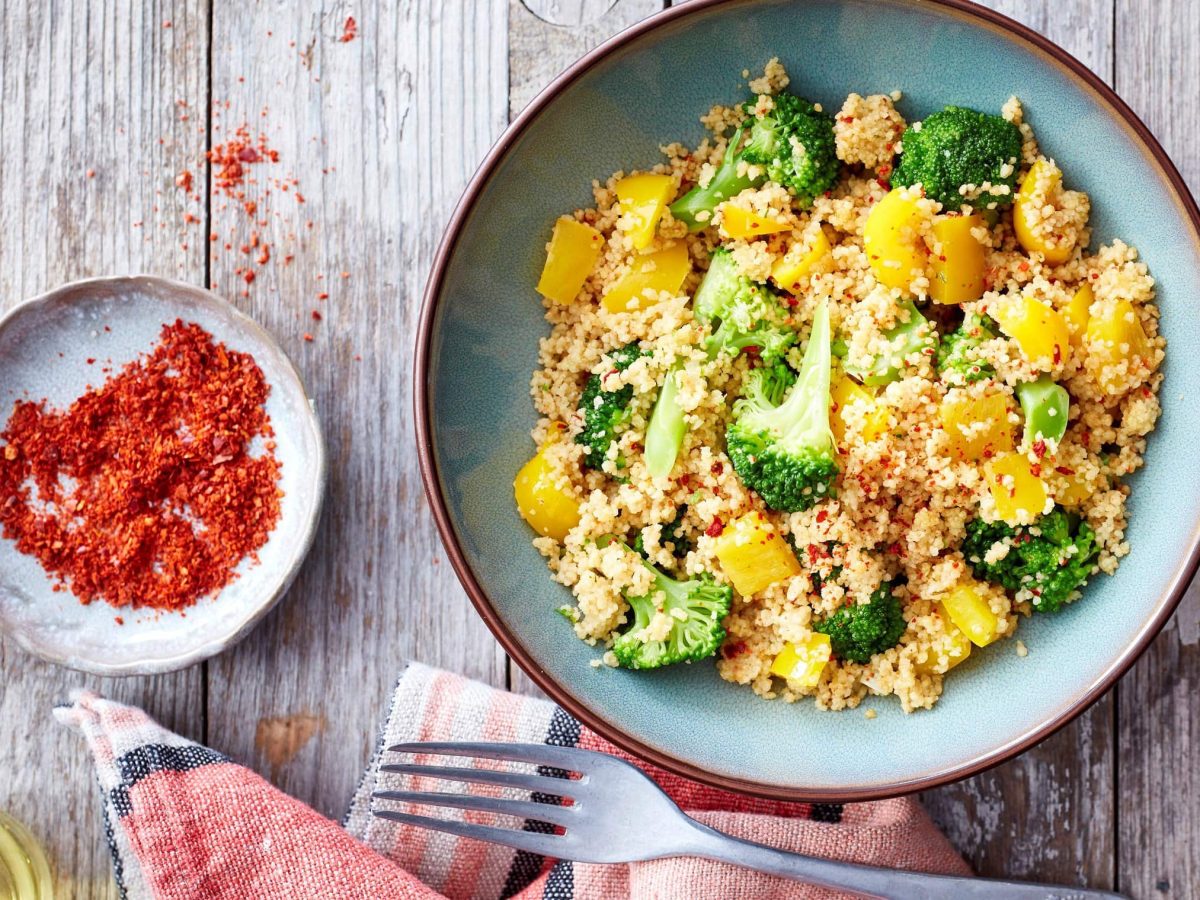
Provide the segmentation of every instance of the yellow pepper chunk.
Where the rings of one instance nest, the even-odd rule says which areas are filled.
[[[1009,406],[1006,398],[998,392],[975,396],[963,390],[950,390],[939,406],[939,417],[948,438],[951,455],[957,459],[975,462],[1014,449],[1013,425],[1008,420]]]
[[[720,537],[715,540],[714,550],[725,574],[739,593],[748,597],[782,580],[800,574],[801,568],[786,540],[775,530],[762,513],[750,512],[728,523]]]
[[[800,687],[810,688],[818,685],[823,671],[831,656],[831,642],[828,635],[814,632],[803,642],[789,643],[774,659],[770,668],[772,674],[783,678],[793,685]]]
[[[1094,294],[1090,284],[1085,282],[1075,293],[1064,311],[1070,334],[1070,343],[1073,348],[1078,348],[1083,342],[1090,316],[1090,308],[1094,299]]]
[[[568,216],[563,216],[556,221],[548,249],[547,258],[536,289],[541,295],[559,304],[569,304],[576,298],[594,267],[603,246],[603,238],[597,230]]]
[[[931,257],[930,297],[934,302],[944,304],[958,304],[978,299],[982,296],[985,287],[986,253],[985,247],[972,233],[973,229],[987,228],[980,215],[966,216],[938,216],[932,224],[933,235],[940,248],[940,253]]]
[[[792,226],[790,222],[781,216],[765,216],[726,202],[722,207],[722,218],[720,230],[725,237],[733,239],[752,239],[757,237],[790,230]]]
[[[645,173],[622,178],[615,187],[622,218],[621,226],[635,249],[644,249],[652,242],[660,219],[675,188],[675,182],[671,176]]]
[[[969,578],[959,583],[943,598],[941,606],[950,622],[965,635],[975,646],[985,647],[997,639],[998,617],[991,609],[979,585]]]
[[[1110,396],[1122,395],[1146,380],[1153,368],[1152,349],[1136,309],[1130,301],[1122,299],[1108,304],[1102,304],[1102,309],[1088,321],[1085,340],[1086,347],[1085,368],[1098,385]]]
[[[1067,474],[1056,469],[1051,479],[1051,486],[1055,502],[1069,509],[1077,508],[1090,498],[1095,491],[1095,487],[1082,475],[1071,470],[1067,467],[1062,467],[1072,474]]]
[[[659,293],[677,295],[691,267],[686,241],[676,241],[655,252],[635,255],[629,270],[618,279],[604,296],[601,302],[609,312],[615,313],[647,308],[657,302]],[[645,295],[648,290],[652,296]]]
[[[1030,362],[1050,367],[1065,363],[1069,356],[1070,348],[1070,332],[1065,316],[1043,301],[1023,295],[1001,297],[988,311],[996,320],[1005,334],[1015,340],[1023,356]]]
[[[518,473],[514,481],[514,493],[519,514],[539,534],[561,541],[580,520],[579,503],[573,495],[558,485],[557,473],[546,456],[546,449],[553,441],[543,445],[535,456],[526,463]]]
[[[921,233],[927,214],[921,203],[919,195],[904,188],[897,188],[885,195],[870,212],[864,227],[864,245],[872,271],[879,282],[887,287],[908,290],[914,278],[925,272],[928,261],[928,251]]]
[[[1004,453],[985,463],[985,477],[999,517],[1010,525],[1029,523],[1042,515],[1047,500],[1047,487],[1024,453]]]
[[[937,609],[945,627],[944,636],[931,647],[925,660],[914,665],[917,671],[923,674],[943,674],[951,670],[969,657],[973,646],[970,639],[951,619],[948,611],[943,603],[938,603]]]
[[[864,424],[861,433],[862,439],[869,442],[875,439],[887,431],[889,423],[889,416],[887,408],[877,400],[873,393],[860,385],[848,376],[843,375],[835,379],[831,387],[832,404],[830,422],[830,427],[839,446],[845,446],[848,423],[846,419],[846,412],[851,405],[862,404],[867,407]]]
[[[812,273],[816,266],[832,252],[832,247],[829,239],[823,229],[817,229],[810,245],[806,248],[798,244],[794,245],[772,265],[770,277],[780,289],[789,292],[797,291],[802,287],[803,279]]]
[[[1059,265],[1071,258],[1077,235],[1076,229],[1055,229],[1046,223],[1047,210],[1052,213],[1061,200],[1061,171],[1049,160],[1039,159],[1031,167],[1014,198],[1013,209],[1014,232],[1020,245],[1027,251],[1041,253],[1048,264]]]

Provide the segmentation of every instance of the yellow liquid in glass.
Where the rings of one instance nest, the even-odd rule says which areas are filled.
[[[0,900],[53,900],[52,878],[46,858],[42,850],[28,830],[10,817],[0,811]]]

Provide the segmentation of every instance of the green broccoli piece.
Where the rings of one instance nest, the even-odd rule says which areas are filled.
[[[687,507],[680,507],[672,521],[662,526],[660,544],[665,545],[669,543],[673,545],[673,555],[678,559],[685,557],[692,548],[692,542],[683,534],[683,525]],[[640,529],[633,544],[634,551],[644,557],[646,553],[642,533]]]
[[[906,187],[921,183],[926,196],[939,202],[946,211],[959,210],[967,202],[977,209],[995,209],[1012,204],[1016,188],[1017,171],[1022,151],[1022,136],[1017,126],[1001,117],[961,107],[950,106],[907,128],[902,137],[902,153],[891,179],[892,185]],[[959,189],[964,186],[973,186],[977,189],[987,181],[993,189],[975,196],[964,196]]]
[[[794,384],[788,385],[789,376],[781,366],[756,369],[750,374],[744,396],[734,406],[734,417],[727,430],[727,450],[736,472],[747,486],[757,491],[771,509],[792,512],[807,509],[821,500],[834,495],[837,472],[836,450],[830,427],[830,380],[831,376],[830,327],[827,305],[822,303],[815,312],[809,343]]]
[[[594,373],[588,380],[582,393],[579,408],[584,420],[584,427],[574,440],[586,449],[584,460],[586,466],[593,469],[602,469],[609,448],[626,426],[630,415],[629,407],[634,393],[632,386],[626,385],[613,390],[606,390],[603,386],[603,376]],[[604,374],[623,371],[643,355],[636,342],[631,343],[607,355],[612,368]],[[618,460],[618,467],[623,467],[623,463]]]
[[[981,316],[969,312],[958,329],[943,336],[937,348],[937,370],[945,383],[962,386],[995,376],[993,366],[981,359],[979,349],[982,343],[995,338],[995,334]]]
[[[732,601],[732,588],[716,583],[710,574],[704,573],[687,581],[676,581],[644,560],[644,564],[654,575],[654,588],[647,596],[625,596],[633,613],[633,623],[613,641],[612,651],[621,667],[633,669],[652,669],[681,662],[690,662],[714,656],[725,637],[724,619],[729,613]],[[666,625],[666,634],[648,633],[652,623],[656,631]],[[655,621],[659,612],[666,614],[667,622]]]
[[[916,352],[933,352],[937,338],[934,328],[919,311],[911,300],[901,302],[901,310],[907,312],[907,321],[900,321],[882,335],[888,341],[888,350],[875,357],[869,367],[845,365],[846,372],[869,386],[882,386],[898,380],[909,357]]]
[[[705,345],[711,359],[723,352],[738,353],[754,347],[763,361],[769,363],[783,356],[795,340],[795,332],[788,323],[790,310],[780,298],[765,286],[757,284],[741,274],[729,250],[719,249],[713,253],[709,267],[693,299],[693,310],[696,318],[712,327],[712,332]]]
[[[961,551],[979,578],[998,584],[1013,592],[1028,590],[1032,595],[1032,607],[1039,612],[1057,612],[1091,576],[1100,549],[1093,528],[1059,506],[1033,525],[1014,528],[1002,522],[986,522],[977,519],[969,523]],[[990,563],[985,560],[989,551],[997,542],[1006,545],[1009,552],[1001,559]]]
[[[844,606],[813,626],[813,631],[829,635],[833,654],[842,659],[858,663],[868,663],[874,655],[884,652],[898,643],[906,627],[900,602],[893,594],[894,584],[882,584],[870,597],[867,603]]]
[[[782,185],[794,194],[800,206],[806,208],[812,205],[813,200],[829,189],[837,179],[839,171],[832,117],[818,110],[807,100],[788,93],[774,95],[772,109],[760,118],[754,118],[742,157],[748,163],[764,167],[769,181]],[[750,101],[743,107],[752,116],[758,101]]]
[[[783,92],[773,98],[775,107],[762,118],[753,118],[742,124],[729,141],[722,163],[707,186],[696,186],[670,206],[673,217],[687,224],[692,232],[711,224],[712,214],[720,203],[769,179],[782,185],[794,193],[801,207],[809,207],[814,198],[829,189],[838,177],[838,167],[832,117],[817,111],[807,100]],[[753,113],[757,100],[745,104],[746,112]],[[753,176],[748,175],[746,167],[753,165],[760,170]],[[740,146],[748,129],[751,135],[744,146]]]

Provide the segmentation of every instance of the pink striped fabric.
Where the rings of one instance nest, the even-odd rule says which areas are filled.
[[[621,866],[599,866],[557,861],[372,817],[372,791],[384,789],[445,789],[445,785],[378,771],[384,746],[415,740],[477,740],[543,743],[621,753],[552,704],[498,691],[450,674],[412,663],[400,678],[376,753],[354,797],[343,827],[331,822],[219,753],[164,730],[141,711],[82,692],[54,714],[84,734],[96,764],[118,887],[123,897],[218,900],[237,898],[452,900],[616,900],[621,897],[685,900],[831,897],[829,892],[703,860],[677,859]],[[650,767],[646,770],[695,818],[723,832],[796,851],[895,867],[954,874],[968,873],[966,866],[911,798],[843,806],[800,804],[751,798],[716,790]],[[487,825],[495,820],[489,813],[438,811]],[[503,789],[476,785],[474,790],[503,797]],[[475,765],[503,768],[510,764],[480,760]],[[542,823],[526,822],[525,829],[539,830]]]

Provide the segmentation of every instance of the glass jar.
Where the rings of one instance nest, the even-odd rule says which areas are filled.
[[[0,900],[53,900],[53,889],[51,873],[44,852],[28,829],[0,810]]]

